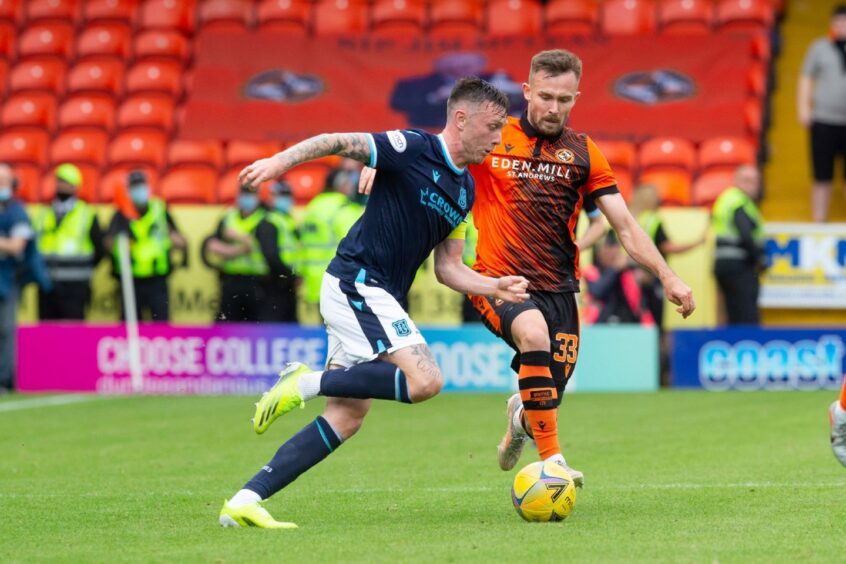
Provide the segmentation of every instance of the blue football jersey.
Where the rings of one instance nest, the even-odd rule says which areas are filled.
[[[326,271],[342,280],[355,281],[382,287],[403,304],[418,269],[434,248],[465,220],[474,203],[475,187],[471,174],[453,163],[441,136],[417,130],[397,130],[384,133],[367,134],[371,152],[370,166],[378,170],[364,213],[340,243],[336,255]]]

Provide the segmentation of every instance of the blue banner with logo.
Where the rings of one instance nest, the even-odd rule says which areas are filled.
[[[792,329],[726,328],[717,330],[678,330],[673,333],[672,369],[674,387],[701,388],[718,391],[727,390],[796,390],[839,389],[844,371],[846,329]]]

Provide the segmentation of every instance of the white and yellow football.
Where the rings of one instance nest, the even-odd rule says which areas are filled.
[[[566,519],[574,508],[576,499],[576,488],[570,475],[559,465],[553,462],[535,462],[525,467],[516,474],[512,489],[512,500],[516,510],[521,517],[527,521],[538,522],[560,521]]]

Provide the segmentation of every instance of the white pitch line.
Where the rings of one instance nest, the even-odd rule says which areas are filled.
[[[5,402],[0,402],[0,413],[27,409],[31,409],[49,406],[65,405],[93,401],[101,398],[104,396],[88,395],[60,395],[58,396],[41,397],[18,400],[12,400]]]

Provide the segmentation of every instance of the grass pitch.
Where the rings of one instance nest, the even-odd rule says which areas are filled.
[[[263,437],[251,433],[252,397],[142,397],[99,399],[66,405],[10,410],[9,404],[28,400],[16,395],[0,400],[0,554],[3,561],[314,562],[336,561],[515,562],[606,561],[765,562],[796,560],[837,561],[843,558],[846,472],[830,454],[826,410],[835,393],[739,393],[663,392],[655,394],[576,394],[567,396],[561,415],[562,440],[567,461],[587,475],[572,516],[564,523],[528,524],[517,516],[508,497],[512,473],[497,468],[494,449],[505,427],[503,395],[447,395],[413,406],[378,401],[359,435],[267,503],[274,517],[299,523],[298,531],[223,529],[216,522],[221,503],[259,469],[285,439],[319,413],[321,400],[277,421]],[[527,449],[519,466],[536,460],[536,452]]]

